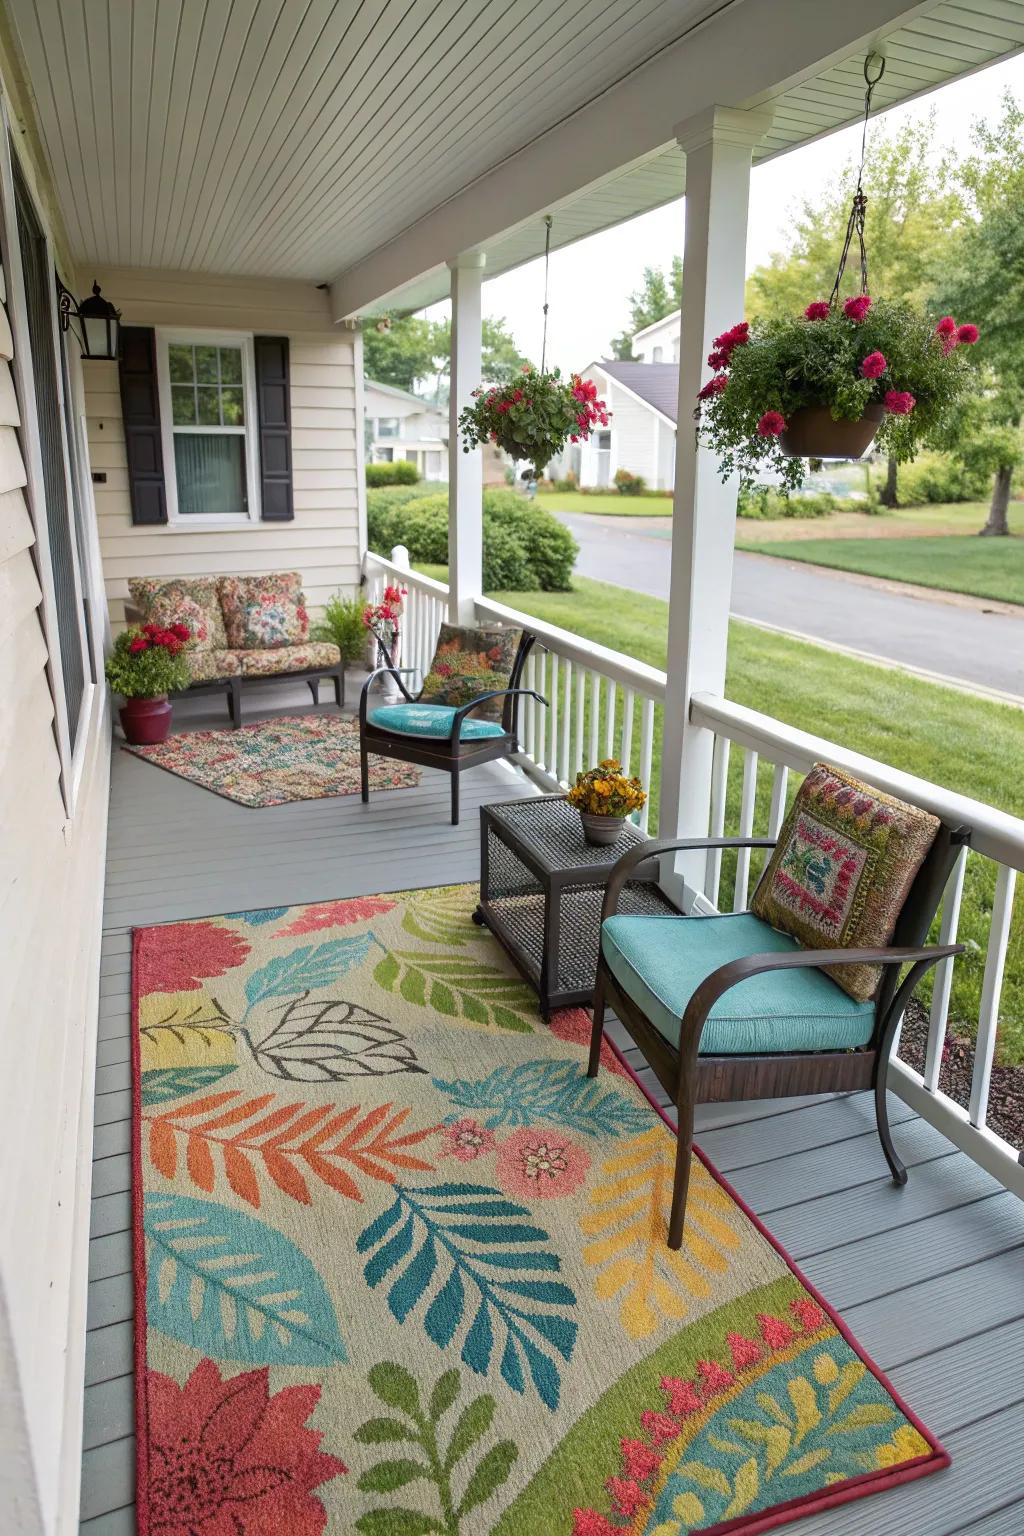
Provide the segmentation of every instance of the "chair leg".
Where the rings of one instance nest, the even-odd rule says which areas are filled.
[[[669,1227],[668,1247],[676,1251],[682,1247],[692,1153],[694,1113],[692,1079],[689,1079],[685,1094],[681,1094],[678,1106],[678,1129],[674,1181]]]
[[[453,768],[451,772],[451,825],[458,825],[460,817],[460,776],[458,770]]]
[[[604,1031],[605,997],[605,987],[601,964],[599,959],[592,1006],[593,1021],[588,1069],[588,1077],[597,1078],[599,1071]]]
[[[361,783],[361,799],[364,804],[369,802],[369,778],[368,755],[364,747],[361,742],[360,753]]]
[[[319,679],[307,679],[307,683],[311,693],[314,705],[316,707],[319,703]]]
[[[340,709],[344,706],[345,698],[345,676],[343,665],[339,670],[335,672],[333,679],[336,706]]]
[[[907,1170],[896,1150],[892,1138],[888,1115],[887,1094],[887,1061],[880,1060],[877,1066],[874,1089],[877,1125],[878,1132],[884,1154],[892,1175],[893,1183],[898,1187],[906,1185],[908,1178]]]

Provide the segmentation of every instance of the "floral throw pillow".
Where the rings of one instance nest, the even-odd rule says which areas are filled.
[[[128,584],[131,601],[141,614],[143,622],[160,624],[167,627],[175,623],[184,623],[192,631],[195,652],[227,649],[228,645],[215,578],[197,578],[162,581],[148,578],[130,579]]]
[[[507,688],[522,633],[519,629],[478,628],[453,626],[445,623],[441,625],[436,648],[429,672],[424,681],[419,701],[459,707],[487,692]],[[474,714],[476,718],[500,720],[505,701],[502,697],[490,701]]]
[[[835,767],[818,762],[807,775],[780,832],[779,840],[751,902],[751,911],[777,929],[789,934],[807,948],[879,947],[889,944],[907,893],[932,844],[940,824],[936,816],[868,786]],[[868,965],[824,967],[840,987],[859,1002],[869,1000],[877,988],[882,970]]]
[[[300,574],[293,572],[247,577],[224,577],[219,582],[220,601],[229,645],[237,650],[267,649],[304,643],[308,639],[309,621]]]

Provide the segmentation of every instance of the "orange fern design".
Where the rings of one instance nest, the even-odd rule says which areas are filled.
[[[185,1168],[193,1185],[211,1194],[218,1179],[215,1151],[219,1151],[227,1184],[238,1197],[257,1210],[261,1205],[260,1172],[289,1198],[311,1205],[310,1179],[326,1184],[344,1197],[361,1203],[364,1197],[352,1173],[391,1185],[402,1171],[433,1171],[434,1165],[407,1151],[441,1129],[436,1125],[399,1134],[411,1110],[388,1103],[363,1113],[358,1105],[339,1110],[335,1105],[309,1106],[297,1100],[274,1106],[274,1094],[249,1097],[237,1091],[212,1094],[158,1115],[143,1115],[149,1126],[149,1158],[155,1169],[170,1181],[178,1174],[183,1140]]]

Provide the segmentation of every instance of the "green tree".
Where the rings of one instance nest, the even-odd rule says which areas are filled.
[[[488,385],[503,385],[509,383],[528,361],[517,345],[504,318],[484,317],[482,321],[482,338],[481,383]],[[442,403],[447,400],[451,333],[450,321],[446,320],[433,325],[435,398]]]
[[[630,296],[631,329],[613,339],[611,346],[614,358],[627,361],[633,359],[632,338],[636,333],[680,308],[682,291],[682,257],[673,256],[667,273],[658,268],[648,267],[644,269],[642,283]]]
[[[968,414],[954,449],[965,462],[994,471],[992,502],[982,535],[1006,536],[1009,532],[1007,513],[1014,472],[1024,458],[1021,424],[1024,413],[1024,132],[1024,112],[1011,93],[1004,95],[1001,116],[994,126],[979,121],[972,130],[973,151],[959,167],[959,181],[968,214],[948,249],[937,291],[943,303],[957,317],[980,325],[979,360],[986,370],[987,386],[976,410]]]
[[[376,321],[368,320],[363,329],[364,372],[367,378],[412,392],[417,379],[430,377],[434,370],[436,354],[436,325],[416,315],[392,319],[390,329],[378,330]]]

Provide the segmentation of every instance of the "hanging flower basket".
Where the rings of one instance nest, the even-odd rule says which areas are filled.
[[[461,412],[458,423],[465,451],[490,441],[515,460],[528,460],[539,480],[549,462],[559,454],[567,442],[585,441],[596,426],[607,426],[610,414],[604,401],[598,397],[597,385],[575,373],[565,382],[558,369],[545,373],[525,364],[516,381],[509,385],[473,390],[474,403]]]
[[[855,460],[860,458],[870,446],[884,418],[884,407],[870,403],[858,420],[835,419],[828,406],[820,405],[802,407],[793,412],[778,437],[779,449],[786,457],[831,460]]]

